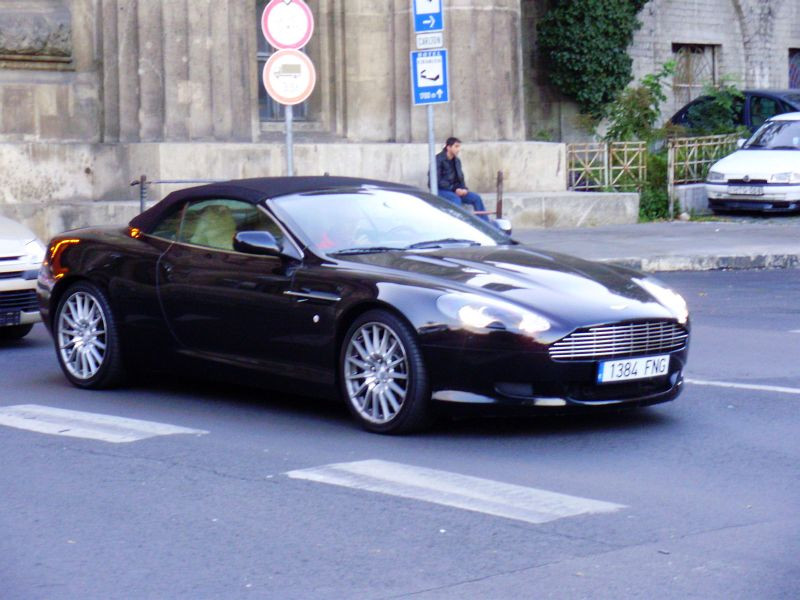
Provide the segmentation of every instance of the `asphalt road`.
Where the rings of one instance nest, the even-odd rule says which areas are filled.
[[[69,386],[58,370],[50,340],[41,325],[24,342],[0,346],[0,408],[30,404],[172,424],[208,432],[159,436],[128,443],[113,443],[0,427],[0,597],[4,599],[223,598],[571,598],[759,598],[797,598],[800,572],[800,271],[676,273],[662,276],[685,295],[694,313],[689,375],[693,381],[677,401],[632,413],[574,418],[462,419],[443,423],[429,433],[406,437],[385,437],[362,432],[351,423],[342,406],[278,397],[267,392],[195,382],[141,381],[136,387],[110,392],[83,392]],[[375,459],[576,496],[576,505],[594,500],[620,505],[611,512],[584,513],[536,523],[453,507],[443,492],[440,504],[290,477],[288,471]]]

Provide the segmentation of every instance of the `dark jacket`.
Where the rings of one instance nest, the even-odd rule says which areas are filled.
[[[452,160],[448,160],[446,150],[442,150],[436,157],[436,163],[438,183],[438,189],[442,190],[453,191],[459,188],[467,189],[460,159],[456,157]]]

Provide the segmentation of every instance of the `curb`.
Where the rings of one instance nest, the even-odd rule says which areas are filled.
[[[628,258],[596,259],[599,261],[647,272],[690,271],[731,270],[780,269],[800,269],[800,254],[758,254],[760,255],[739,256],[661,256],[638,258]]]

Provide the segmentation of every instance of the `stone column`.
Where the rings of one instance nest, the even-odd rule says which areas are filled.
[[[140,137],[139,110],[139,75],[138,0],[127,0],[117,4],[117,33],[118,37],[117,46],[117,54],[119,78],[119,141],[139,141]]]
[[[140,126],[140,137],[142,141],[162,141],[164,136],[164,73],[162,8],[161,3],[150,0],[141,0],[138,5],[139,31],[139,52],[140,106],[139,116]]]
[[[394,94],[395,84],[393,76],[394,35],[391,3],[384,0],[347,0],[343,5],[343,23],[344,63],[338,66],[344,69],[346,114],[345,135],[351,139],[361,141],[390,141],[394,136]]]
[[[189,13],[189,78],[191,89],[190,122],[190,139],[210,139],[213,135],[212,113],[211,64],[211,41],[209,0],[198,0],[192,3],[192,9]]]
[[[102,138],[103,142],[115,142],[120,140],[120,97],[118,29],[118,14],[117,0],[103,0],[98,13],[102,28],[102,52],[101,56],[102,64],[103,121]]]
[[[435,108],[437,142],[453,134],[467,141],[525,140],[525,130],[521,32],[522,13],[520,0],[498,0],[488,3],[483,0],[446,0],[445,5],[445,46],[448,50],[451,102]],[[408,51],[416,48],[410,13],[410,3],[399,0],[395,2],[395,36],[397,53],[395,59],[395,85],[398,139],[420,142],[428,140],[426,112],[423,108],[411,108]]]
[[[191,96],[189,76],[189,52],[188,5],[186,0],[172,0],[163,3],[164,53],[164,138],[168,141],[189,139],[189,111]]]

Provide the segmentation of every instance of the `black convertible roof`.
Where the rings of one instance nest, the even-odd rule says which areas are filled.
[[[171,193],[158,203],[132,219],[128,225],[148,232],[179,204],[188,199],[219,198],[231,198],[255,204],[269,198],[306,192],[329,191],[346,188],[377,187],[388,189],[419,190],[413,186],[390,182],[360,178],[325,176],[310,176],[306,177],[268,177],[225,181],[185,188]]]

